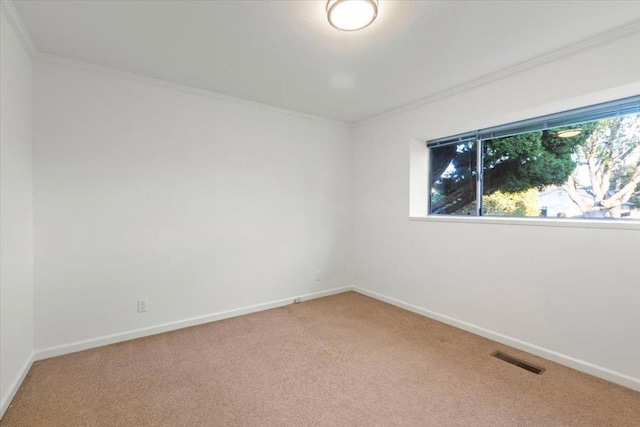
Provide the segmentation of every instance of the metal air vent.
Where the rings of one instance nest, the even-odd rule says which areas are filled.
[[[497,351],[493,353],[492,352],[492,356],[533,373],[539,375],[543,373],[545,369],[532,365],[526,362],[510,356],[506,354],[499,351]]]

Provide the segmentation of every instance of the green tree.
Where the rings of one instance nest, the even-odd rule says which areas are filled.
[[[622,205],[627,202],[640,203],[640,114],[602,120],[579,125],[582,131],[579,135],[568,138],[558,138],[558,132],[575,126],[538,131],[484,141],[483,148],[484,166],[483,197],[499,192],[504,197],[511,193],[516,193],[552,185],[564,187],[572,199],[586,216],[601,216],[620,217]],[[476,143],[469,142],[441,147],[431,150],[431,161],[433,189],[432,196],[432,213],[469,213],[475,210]],[[499,203],[494,197],[490,203]]]
[[[568,178],[565,188],[574,202],[578,205],[585,215],[600,217],[620,217],[622,204],[629,202],[634,197],[638,197],[640,189],[640,115],[635,115],[597,121],[595,128],[588,136],[583,143],[577,146],[574,157],[578,165]]]
[[[538,216],[540,211],[538,200],[538,192],[536,188],[532,188],[524,191],[516,192],[503,192],[499,190],[483,197],[483,214],[488,215],[511,216]]]
[[[508,193],[519,192],[551,185],[563,185],[576,167],[573,154],[577,146],[583,144],[596,125],[585,125],[581,134],[571,138],[559,138],[556,133],[564,128],[558,128],[550,130],[531,132],[513,136],[493,139],[484,142],[484,196],[490,195],[497,191]],[[449,214],[468,211],[475,202],[473,189],[476,166],[475,143],[469,143],[440,147],[431,151],[432,180],[437,186],[436,194],[432,194],[432,212]]]

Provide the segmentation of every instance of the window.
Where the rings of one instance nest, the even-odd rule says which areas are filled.
[[[511,216],[526,217],[640,219],[640,96],[616,101],[426,142],[429,152],[429,214],[434,215]]]

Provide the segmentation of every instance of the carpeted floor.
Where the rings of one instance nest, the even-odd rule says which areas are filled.
[[[35,363],[0,424],[4,426],[400,426],[640,426],[640,393],[541,359],[356,293],[347,293],[41,361]],[[490,356],[497,349],[548,369],[539,376]]]

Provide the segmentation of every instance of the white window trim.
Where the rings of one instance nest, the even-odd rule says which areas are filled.
[[[527,217],[503,217],[481,216],[430,215],[422,217],[412,216],[408,218],[411,221],[442,222],[476,224],[510,225],[523,226],[561,227],[580,228],[631,230],[640,231],[640,220],[613,220],[601,219],[595,220],[585,219],[551,218]]]

